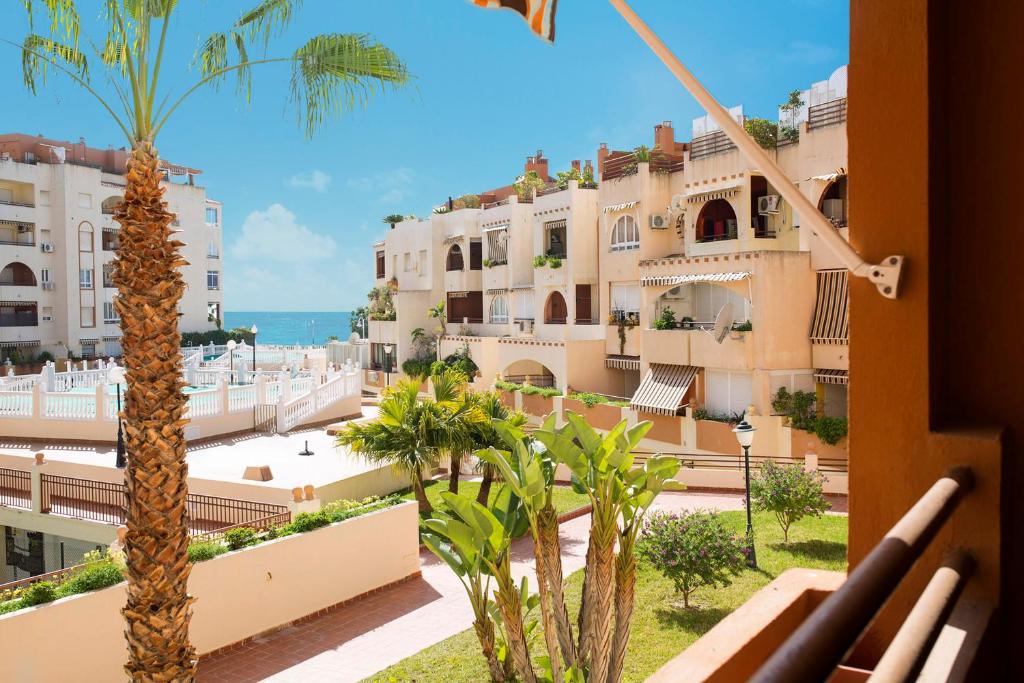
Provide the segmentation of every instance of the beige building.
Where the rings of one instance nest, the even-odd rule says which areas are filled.
[[[800,218],[707,116],[694,121],[690,143],[677,142],[671,122],[655,125],[653,147],[642,151],[611,151],[603,144],[597,154],[597,187],[583,188],[576,180],[561,188],[554,183],[532,196],[518,197],[507,188],[482,195],[481,208],[466,208],[398,224],[375,248],[378,285],[394,289],[396,321],[370,321],[371,356],[382,369],[390,356],[393,372],[416,353],[410,337],[416,327],[436,334],[436,322],[426,317],[429,306],[446,302],[447,328],[441,343],[442,356],[467,348],[480,369],[479,385],[486,386],[499,374],[508,380],[627,398],[640,413],[675,415],[689,405],[713,416],[771,412],[771,398],[780,389],[816,391],[828,415],[845,415],[847,370],[846,273],[822,244],[800,225]],[[771,152],[785,171],[846,237],[846,67],[800,94],[801,106],[779,108],[779,145]],[[547,160],[538,152],[525,166],[547,175]],[[743,118],[741,106],[732,115]]]
[[[112,218],[113,208],[124,194],[127,151],[87,147],[84,141],[73,143],[20,134],[0,135],[0,357],[24,357],[47,351],[57,357],[101,357],[121,355],[119,320],[113,304],[116,291],[108,271],[118,242],[119,225]],[[207,198],[204,188],[195,184],[196,170],[164,162],[167,207],[177,216],[175,227],[181,230],[182,252],[188,264],[182,269],[187,287],[179,307],[181,331],[201,331],[213,328],[223,315],[221,203]]]

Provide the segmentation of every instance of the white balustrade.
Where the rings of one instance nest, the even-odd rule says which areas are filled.
[[[241,385],[239,386],[230,386],[228,390],[228,398],[229,412],[236,412],[244,410],[251,410],[256,404],[256,385]]]
[[[220,388],[214,388],[205,390],[196,391],[188,393],[188,407],[186,412],[186,416],[192,419],[217,415],[222,412],[221,392]]]
[[[8,390],[5,388],[0,394],[0,417],[7,418],[31,418],[33,414],[33,395],[32,391],[22,391]]]
[[[41,392],[42,404],[42,418],[47,419],[80,420],[96,419],[96,397],[94,393],[59,393]]]

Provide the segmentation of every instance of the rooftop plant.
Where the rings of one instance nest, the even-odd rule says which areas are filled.
[[[747,133],[764,149],[774,149],[777,145],[779,132],[777,123],[763,118],[749,118],[744,121],[744,127]]]

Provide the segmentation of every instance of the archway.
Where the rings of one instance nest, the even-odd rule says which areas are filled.
[[[848,185],[846,175],[839,175],[824,189],[818,204],[819,210],[831,221],[836,228],[847,227]]]
[[[113,195],[104,199],[101,204],[101,212],[106,215],[112,215],[118,205],[123,201],[123,197],[119,195]]]
[[[37,286],[38,283],[34,274],[30,268],[24,264],[19,262],[11,262],[0,271],[0,285],[17,286]]]
[[[735,212],[731,204],[726,199],[715,199],[705,204],[698,215],[696,225],[696,241],[701,242],[706,242],[737,238],[737,221]]]
[[[554,291],[549,296],[545,305],[545,324],[565,324],[568,316],[567,305],[563,296],[559,291]]]
[[[557,387],[556,375],[547,367],[538,361],[527,359],[516,361],[510,364],[503,370],[502,376],[505,381],[523,385],[528,380],[531,385],[541,387]]]
[[[453,244],[449,250],[446,259],[446,271],[460,271],[464,269],[464,262],[462,250],[458,244]]]

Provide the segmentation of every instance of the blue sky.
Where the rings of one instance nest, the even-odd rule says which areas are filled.
[[[219,91],[202,91],[181,109],[157,142],[164,158],[202,169],[209,196],[224,202],[224,281],[227,310],[346,310],[363,303],[372,282],[371,243],[383,234],[382,216],[392,212],[423,215],[447,197],[507,184],[521,171],[524,157],[542,148],[555,171],[565,169],[572,158],[593,159],[601,141],[618,150],[651,143],[654,123],[673,120],[680,140],[689,140],[691,119],[704,113],[604,0],[559,0],[557,45],[544,44],[513,12],[480,10],[463,0],[306,0],[296,21],[269,51],[285,55],[315,32],[370,33],[401,55],[415,78],[412,88],[375,97],[367,108],[330,123],[313,139],[306,139],[284,102],[288,71],[275,66],[256,71],[252,104],[239,101],[230,82]],[[725,106],[743,104],[748,115],[773,117],[789,90],[807,87],[848,61],[848,1],[806,0],[695,2],[687,0],[633,0],[632,5]],[[0,132],[23,132],[86,142],[96,147],[124,144],[120,132],[92,100],[55,75],[35,98],[20,88],[20,54],[1,45],[0,82],[5,83]],[[178,12],[165,72],[167,85],[179,92],[196,78],[187,65],[200,37],[226,26],[254,2],[186,0]],[[20,42],[26,25],[10,6],[6,9],[0,37]],[[89,31],[98,41],[100,0],[78,0]]]

